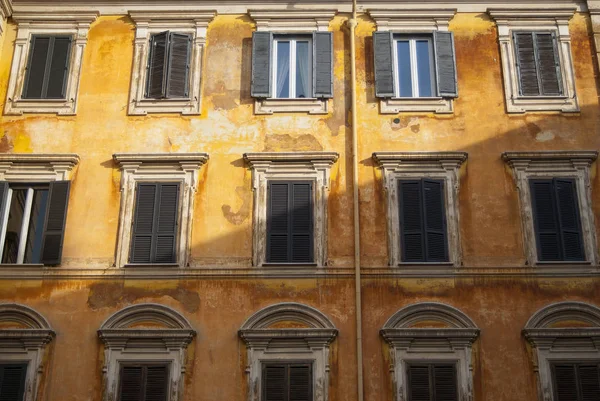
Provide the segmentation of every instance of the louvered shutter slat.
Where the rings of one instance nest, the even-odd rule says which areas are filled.
[[[158,187],[160,188],[158,209],[158,216],[156,226],[156,237],[154,263],[174,263],[176,259],[175,251],[177,228],[177,223],[179,191],[179,184],[162,184]]]
[[[330,32],[313,32],[313,96],[317,98],[329,98],[333,97],[333,34]]]
[[[538,96],[540,93],[540,89],[538,79],[537,66],[535,54],[535,48],[533,33],[529,32],[515,32],[513,38],[515,47],[521,95],[528,96]]]
[[[578,371],[578,375],[580,383],[581,395],[581,401],[596,401],[600,400],[600,370],[598,365],[580,365]]]
[[[291,251],[292,257],[291,262],[296,262],[303,263],[312,262],[312,209],[311,205],[312,191],[310,183],[293,183],[291,186],[292,192],[291,221],[292,219],[291,236],[292,236]]]
[[[167,401],[168,388],[169,372],[167,366],[148,366],[146,369],[146,381],[144,401]]]
[[[408,369],[408,395],[409,401],[431,401],[430,366],[410,366]]]
[[[556,219],[556,215],[554,201],[552,180],[530,180],[530,188],[532,200],[534,223],[536,231],[539,261],[552,261],[561,259],[561,248],[558,223]]]
[[[6,365],[0,367],[0,401],[23,401],[26,372],[27,368],[26,365]]]
[[[301,366],[292,366],[289,367],[289,401],[311,401],[311,389],[312,385],[311,368],[309,365]]]
[[[189,75],[191,51],[191,35],[176,33],[170,33],[169,50],[169,65],[167,85],[167,97],[172,98],[184,98],[189,96],[188,90],[189,84]]]
[[[263,382],[265,401],[286,401],[287,390],[286,385],[286,366],[274,366],[270,365],[265,367],[263,370]]]
[[[425,248],[423,232],[423,216],[421,192],[421,181],[399,181],[399,211],[401,230],[402,261],[407,262],[420,262],[425,260]]]
[[[577,387],[576,373],[574,365],[553,365],[553,375],[555,391],[557,401],[579,401],[577,395],[578,392]]]
[[[70,189],[70,181],[57,181],[50,183],[44,230],[42,241],[41,262],[46,265],[55,265],[60,264],[64,239]]]
[[[538,68],[541,85],[541,94],[548,96],[558,96],[562,95],[561,84],[561,77],[560,66],[556,49],[556,41],[554,33],[535,33],[536,43]]]
[[[375,80],[375,91],[377,97],[394,97],[394,81],[393,54],[392,50],[393,42],[392,32],[373,32],[373,39],[374,64]]]
[[[143,367],[137,366],[124,366],[121,371],[119,401],[145,401],[142,399],[143,389]]]
[[[456,368],[452,365],[434,365],[433,368],[434,390],[435,396],[435,401],[457,401],[457,389]]]
[[[427,261],[434,262],[442,262],[448,260],[448,256],[446,232],[446,225],[444,199],[444,185],[442,180],[423,180],[423,193],[425,208],[424,214],[426,233],[426,250]]]
[[[52,57],[50,63],[49,73],[46,94],[45,98],[52,99],[65,99],[66,82],[68,74],[72,37],[55,37],[52,50]]]
[[[162,32],[151,37],[150,48],[150,52],[148,70],[147,86],[146,97],[151,98],[164,98],[166,94],[166,74],[168,59],[168,44],[169,32]]]
[[[576,189],[576,183],[572,180],[565,180],[557,179],[554,181],[557,203],[558,217],[560,225],[561,233],[563,256],[565,260],[584,260],[583,238],[581,230]]]
[[[447,97],[458,97],[457,76],[454,42],[453,32],[446,32],[438,31],[434,33],[436,71],[437,81],[437,88],[438,96]]]
[[[290,226],[289,221],[289,183],[281,182],[273,182],[269,184],[268,220],[267,225],[268,239],[267,248],[268,262],[285,262],[289,261],[289,230]]]
[[[273,34],[270,32],[254,32],[252,42],[252,70],[251,93],[253,97],[265,98],[271,96],[271,83],[272,59],[272,50]]]
[[[23,98],[28,99],[38,99],[42,98],[44,79],[48,54],[50,47],[50,37],[46,36],[33,36],[31,40],[31,47],[27,71],[27,76],[23,94]]]
[[[154,217],[158,185],[156,184],[138,184],[135,208],[134,227],[133,226],[134,234],[132,240],[132,246],[130,260],[133,263],[151,263],[152,245],[152,240],[154,229]]]

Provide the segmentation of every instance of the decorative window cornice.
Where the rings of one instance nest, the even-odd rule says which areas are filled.
[[[80,160],[78,154],[0,154],[0,181],[16,181],[33,182],[38,181],[45,182],[52,181],[69,180],[71,177],[71,173]]]
[[[0,37],[3,33],[5,28],[6,20],[6,19],[12,15],[12,1],[10,0],[0,0]]]
[[[378,31],[389,31],[411,33],[429,32],[438,31],[448,31],[449,21],[453,18],[456,13],[457,9],[417,9],[395,8],[390,8],[386,9],[367,9],[369,16],[376,22]]]
[[[335,15],[337,11],[333,9],[325,10],[316,9],[314,10],[251,10],[247,12],[255,22],[257,31],[271,31],[281,33],[295,33],[304,32],[309,33],[315,31],[328,31],[330,21]]]

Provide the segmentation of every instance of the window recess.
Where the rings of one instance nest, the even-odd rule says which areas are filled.
[[[562,76],[556,40],[556,32],[552,31],[546,32],[529,32],[515,31],[513,37],[519,82],[519,94],[522,96],[563,96],[562,83]]]
[[[189,98],[189,85],[191,52],[192,44],[192,35],[167,31],[150,36],[150,43],[149,57],[147,69],[146,98],[160,99],[179,98]]]
[[[72,36],[32,35],[30,43],[31,48],[26,71],[26,76],[22,98],[25,99],[65,99],[72,40]]]

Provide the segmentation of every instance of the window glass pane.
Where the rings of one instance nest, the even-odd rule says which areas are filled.
[[[18,248],[21,235],[21,228],[27,194],[27,189],[13,189],[7,225],[5,241],[3,251],[2,263],[17,263]]]
[[[416,43],[417,70],[418,74],[419,97],[432,97],[431,67],[432,68],[430,61],[430,46],[428,40],[417,40]]]
[[[276,81],[276,98],[289,98],[290,96],[289,90],[290,84],[289,74],[290,70],[290,42],[282,41],[277,41],[277,76],[275,77]]]
[[[296,98],[306,98],[311,96],[309,90],[310,85],[309,74],[311,66],[309,66],[309,45],[308,41],[298,41],[296,44]]]
[[[398,72],[399,92],[398,97],[413,97],[412,88],[411,68],[410,51],[409,41],[397,41]]]
[[[48,198],[48,190],[35,190],[33,200],[29,225],[28,234],[24,259],[24,263],[39,263],[40,261],[45,216]]]

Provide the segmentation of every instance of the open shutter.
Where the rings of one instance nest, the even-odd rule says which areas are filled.
[[[562,88],[560,65],[557,49],[556,36],[556,32],[539,32],[535,34],[535,40],[537,55],[537,60],[539,79],[541,90],[541,95],[548,96],[558,96],[562,95]]]
[[[143,401],[167,401],[169,375],[168,366],[148,366],[146,369],[145,396]]]
[[[150,51],[147,75],[147,84],[146,97],[151,98],[164,98],[166,94],[166,74],[168,66],[168,46],[169,32],[162,32],[151,37],[150,44]]]
[[[562,246],[562,254],[564,260],[584,260],[585,258],[578,206],[575,180],[563,179],[555,179],[554,182],[558,215]]]
[[[393,37],[391,32],[373,32],[373,39],[374,64],[375,84],[376,97],[394,97],[394,79],[393,54],[392,50],[393,44]]]
[[[160,184],[159,189],[158,206],[156,222],[156,237],[153,244],[154,250],[154,256],[151,263],[176,263],[176,243],[178,208],[179,188],[179,184],[175,183],[172,184]]]
[[[263,392],[265,401],[286,401],[287,390],[286,381],[286,365],[268,365],[263,367]]]
[[[578,374],[580,383],[581,395],[581,401],[595,401],[600,399],[600,370],[598,365],[580,365],[578,369]]]
[[[169,47],[168,72],[167,86],[166,93],[168,98],[187,98],[189,95],[189,78],[191,51],[191,44],[192,38],[190,34],[170,33]]]
[[[312,382],[311,365],[291,365],[289,368],[289,401],[311,401],[312,399],[311,395],[312,391]]]
[[[25,379],[27,367],[26,365],[4,365],[0,367],[0,401],[23,401],[24,395]]]
[[[423,180],[424,211],[426,238],[426,251],[427,261],[434,262],[439,262],[448,261],[447,241],[444,196],[444,185],[442,180]]]
[[[70,181],[56,181],[50,183],[49,190],[49,196],[43,235],[41,255],[41,263],[48,265],[55,265],[60,264],[61,260],[64,237],[70,187]]]
[[[555,211],[553,183],[552,180],[530,180],[530,188],[533,213],[533,217],[535,228],[538,257],[539,261],[552,261],[561,260],[561,246],[559,232],[559,227]]]
[[[6,210],[6,203],[8,199],[9,189],[9,187],[8,182],[4,181],[0,181],[0,227],[3,227],[5,218],[4,214]],[[2,245],[1,243],[0,246]]]
[[[29,59],[27,69],[27,74],[24,87],[23,96],[24,99],[41,99],[43,96],[43,91],[44,79],[50,46],[51,37],[47,36],[39,36],[35,35],[31,38]]]
[[[534,34],[531,32],[516,32],[512,34],[515,48],[518,74],[520,86],[520,94],[524,96],[536,96],[540,95],[540,88],[538,80],[537,67],[535,52]]]
[[[332,32],[313,32],[313,96],[316,98],[333,98],[333,36]]]
[[[252,70],[251,93],[252,97],[265,98],[271,96],[272,50],[273,34],[270,32],[253,32],[252,53]]]
[[[119,401],[143,401],[143,367],[139,366],[124,366],[121,370],[120,384],[119,397]]]
[[[438,96],[445,97],[451,97],[455,98],[458,96],[457,79],[457,74],[453,33],[437,31],[438,32],[434,32],[435,54],[437,88]]]
[[[421,180],[410,181],[401,179],[398,183],[399,203],[399,211],[401,231],[401,236],[402,262],[420,262],[425,261],[425,248],[423,232],[423,216],[421,192]]]
[[[457,383],[455,366],[451,365],[433,365],[433,374],[435,401],[457,401]]]
[[[290,226],[289,221],[289,186],[292,184],[285,182],[270,182],[268,186],[267,235],[267,262],[289,262],[289,249],[290,245],[289,230]]]
[[[312,184],[308,182],[291,183],[292,194],[291,217],[292,222],[291,227],[291,235],[292,239],[291,244],[291,262],[307,263],[313,261],[312,253],[313,243],[312,216]]]
[[[72,40],[71,36],[62,37],[53,37],[52,43],[53,41],[52,51],[46,86],[46,94],[44,97],[48,99],[64,99],[66,96],[66,87],[70,57],[70,53]]]
[[[570,401],[577,400],[578,389],[576,375],[576,368],[573,364],[563,365],[552,365],[554,386],[556,397],[556,401]]]
[[[430,367],[425,365],[423,366],[408,366],[408,397],[409,401],[431,401],[432,390],[430,380]]]
[[[130,259],[130,263],[151,263],[153,234],[154,230],[154,222],[155,206],[157,198],[158,184],[138,184],[135,208],[135,215],[133,223],[133,232]]]

